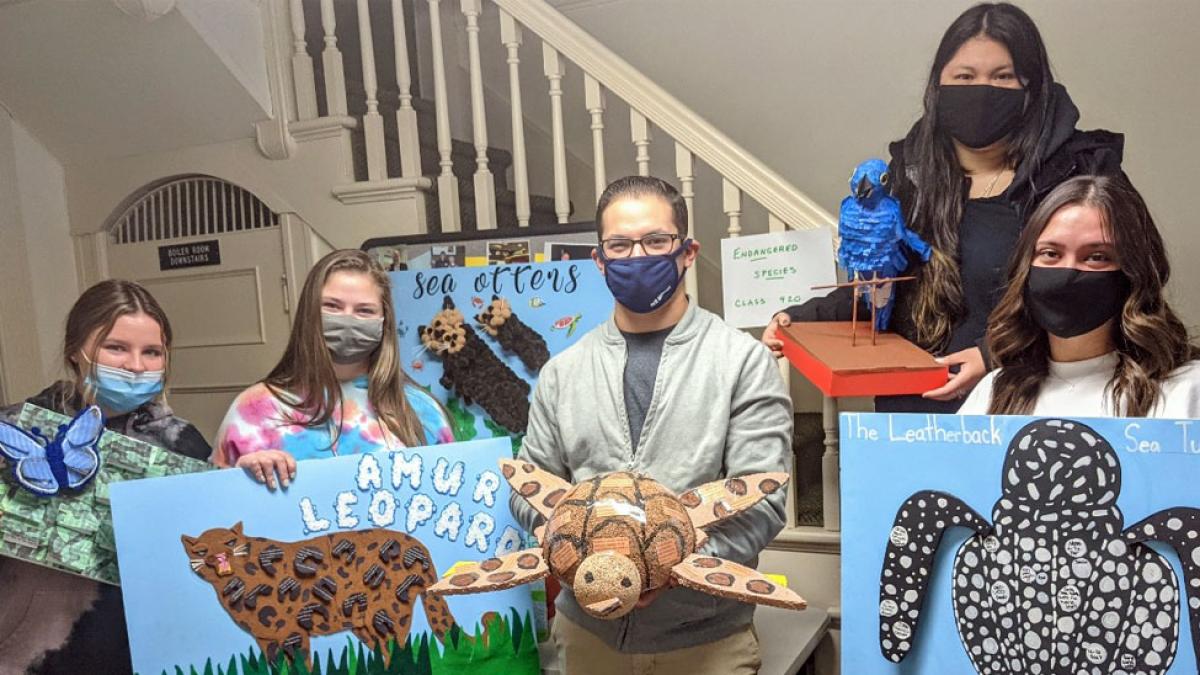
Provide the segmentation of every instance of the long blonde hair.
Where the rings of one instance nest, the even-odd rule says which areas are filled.
[[[74,386],[73,391],[60,392],[64,399],[79,391],[84,406],[95,404],[95,389],[87,383],[87,377],[94,374],[97,349],[110,333],[118,319],[126,315],[145,314],[155,320],[160,327],[164,353],[164,386],[169,374],[170,361],[169,356],[172,340],[172,330],[165,312],[150,293],[137,282],[119,279],[108,279],[95,284],[82,293],[73,305],[67,316],[62,353],[64,366]],[[89,339],[94,337],[91,353],[83,353]],[[58,404],[66,410],[68,400],[59,400]],[[165,392],[159,395],[160,401],[165,399]],[[80,363],[80,356],[87,359]]]
[[[333,361],[323,335],[321,308],[322,291],[330,276],[337,272],[349,272],[367,275],[379,290],[383,316],[383,330],[380,345],[369,357],[368,380],[368,396],[375,413],[384,426],[407,446],[425,445],[424,432],[419,419],[407,400],[404,389],[413,382],[401,368],[396,327],[397,323],[389,277],[366,253],[358,250],[339,250],[324,256],[310,271],[301,292],[288,344],[280,360],[262,382],[278,400],[296,409],[307,417],[307,426],[318,427],[329,425],[335,409],[342,408],[341,384],[335,373]],[[334,424],[334,439],[340,429],[340,424]]]

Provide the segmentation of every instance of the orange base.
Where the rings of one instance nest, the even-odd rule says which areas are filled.
[[[870,323],[860,323],[856,344],[851,346],[851,324],[847,322],[794,323],[780,331],[783,344],[783,353],[793,366],[827,396],[833,397],[919,394],[944,385],[948,377],[948,367],[934,362],[934,357],[896,333],[878,333],[875,345],[870,344]]]

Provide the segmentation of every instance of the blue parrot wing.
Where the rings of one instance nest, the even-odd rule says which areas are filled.
[[[45,456],[44,447],[32,436],[26,431],[8,423],[0,422],[0,454],[12,461],[18,461],[28,457]]]
[[[67,428],[63,439],[64,451],[69,447],[92,446],[98,441],[104,430],[104,419],[99,407],[93,405],[80,412],[70,423]]]
[[[53,475],[49,462],[43,453],[41,456],[30,456],[19,461],[15,467],[14,474],[19,484],[38,495],[47,496],[55,494],[59,491],[60,485]]]

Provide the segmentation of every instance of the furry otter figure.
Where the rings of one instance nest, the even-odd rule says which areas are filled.
[[[420,338],[424,346],[442,359],[444,371],[440,383],[460,396],[465,404],[478,403],[496,423],[513,433],[524,433],[528,423],[530,385],[499,359],[470,326],[465,324],[463,315],[455,306],[450,297],[446,296],[441,310],[428,325],[418,327]]]
[[[491,304],[476,316],[476,320],[484,331],[495,338],[506,351],[515,353],[530,371],[537,373],[550,357],[548,348],[543,337],[518,318],[513,311],[510,302],[493,294]]]

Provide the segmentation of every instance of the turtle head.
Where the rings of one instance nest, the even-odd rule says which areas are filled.
[[[1002,490],[1005,496],[1020,501],[1045,505],[1110,506],[1116,503],[1120,490],[1120,467],[1114,449],[1100,434],[1085,424],[1070,420],[1045,419],[1033,422],[1021,428],[1014,436],[1009,446],[1002,475]]]
[[[582,561],[577,569],[572,589],[578,602],[587,613],[599,619],[614,619],[629,613],[637,603],[642,591],[642,579],[634,562],[629,558],[613,551],[601,551],[589,555]]]

